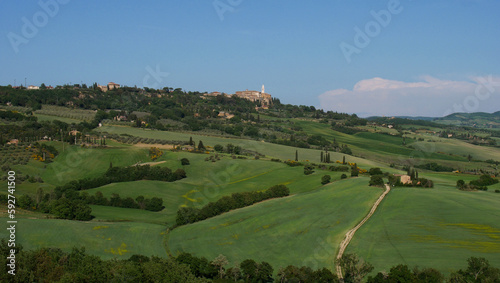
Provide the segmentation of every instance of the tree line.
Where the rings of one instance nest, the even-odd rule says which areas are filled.
[[[488,190],[488,186],[493,185],[499,182],[499,180],[490,176],[491,175],[484,174],[479,177],[479,179],[473,180],[470,181],[467,185],[464,180],[458,180],[456,184],[456,186],[459,190],[470,191],[474,191],[479,190],[486,191]]]
[[[74,248],[69,252],[56,248],[41,248],[34,250],[26,250],[21,245],[17,245],[14,255],[16,264],[15,276],[8,273],[10,260],[8,256],[11,249],[3,238],[0,242],[0,252],[3,256],[0,260],[0,282],[7,282],[128,282],[176,282],[180,283],[215,282],[341,282],[335,273],[326,268],[321,268],[314,270],[309,267],[289,265],[278,269],[277,275],[273,277],[274,267],[265,261],[259,262],[252,259],[245,259],[240,263],[228,268],[229,262],[225,256],[220,255],[211,260],[184,252],[167,258],[134,254],[127,259],[117,259],[103,260],[97,256],[88,254],[84,247]],[[391,267],[389,272],[380,272],[373,276],[366,277],[373,269],[372,264],[361,262],[354,254],[346,254],[339,262],[343,272],[343,282],[360,282],[364,280],[371,283],[392,282],[455,282],[500,282],[500,269],[493,267],[485,258],[470,257],[465,268],[455,271],[447,278],[440,272],[433,268],[411,268],[406,265],[401,264]]]
[[[151,180],[171,182],[185,178],[187,173],[182,169],[178,169],[174,172],[170,169],[166,167],[160,167],[158,166],[152,167],[148,165],[123,167],[113,167],[110,164],[110,167],[102,176],[94,178],[85,178],[71,181],[62,186],[55,187],[54,191],[59,198],[68,191],[76,191],[92,189],[113,183],[143,180]]]
[[[38,189],[34,198],[28,195],[22,195],[17,198],[17,206],[24,209],[38,211],[52,214],[59,218],[73,220],[86,221],[92,219],[92,208],[88,205],[101,205],[128,208],[142,209],[152,211],[160,211],[164,208],[162,199],[157,197],[148,199],[143,196],[138,196],[135,200],[130,197],[122,198],[116,193],[112,194],[110,198],[105,198],[101,192],[96,192],[93,197],[86,192],[79,192],[81,191],[103,186],[111,183],[142,180],[155,180],[172,182],[186,177],[184,169],[179,169],[172,173],[170,169],[166,167],[151,167],[147,165],[144,166],[118,167],[110,167],[103,176],[91,179],[89,178],[74,180],[62,186],[56,187],[52,193],[44,193],[41,188]],[[0,193],[0,203],[7,203],[7,195]]]
[[[280,185],[276,185],[264,191],[255,191],[238,193],[234,193],[230,196],[225,196],[215,202],[211,202],[201,208],[187,207],[182,207],[177,211],[176,222],[176,227],[179,226],[204,220],[216,216],[234,209],[245,207],[268,199],[283,197],[289,195],[289,188],[281,184]]]

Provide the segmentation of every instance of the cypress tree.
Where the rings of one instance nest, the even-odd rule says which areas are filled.
[[[296,150],[295,159],[295,161],[298,161],[298,150]]]
[[[205,149],[205,146],[204,146],[202,141],[200,140],[198,145],[198,149],[200,150]]]

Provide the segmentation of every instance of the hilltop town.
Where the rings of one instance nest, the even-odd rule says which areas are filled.
[[[201,94],[206,97],[215,97],[220,95],[228,97],[232,97],[233,96],[242,98],[254,102],[259,102],[261,109],[267,109],[272,103],[272,96],[265,92],[265,87],[263,84],[260,91],[256,91],[247,89],[243,91],[237,91],[233,94],[228,94],[221,92],[216,91],[208,93]],[[45,83],[40,86],[30,85],[25,88],[31,90],[50,89],[48,90],[55,89],[70,88],[74,89],[87,88],[86,84],[79,84],[60,86],[53,87],[49,85],[50,86],[45,86]],[[122,87],[119,83],[110,82],[105,85],[101,85],[97,83],[92,86],[94,89],[98,89],[103,92],[106,92],[110,90],[116,90]],[[23,86],[13,86],[13,88],[18,89],[18,88],[23,89]],[[161,89],[157,91],[161,93]]]

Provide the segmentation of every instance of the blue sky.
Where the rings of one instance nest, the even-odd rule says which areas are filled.
[[[450,112],[498,111],[500,88],[499,51],[500,41],[500,1],[488,0],[419,1],[415,0],[353,1],[320,0],[312,2],[289,0],[243,0],[106,1],[45,0],[37,1],[0,1],[0,85],[22,84],[27,77],[28,84],[105,83],[112,81],[123,85],[180,87],[186,90],[233,92],[246,89],[258,90],[265,83],[266,91],[285,103],[311,105],[325,109],[362,115],[419,115],[442,116]],[[357,51],[346,57],[340,46],[350,46]]]

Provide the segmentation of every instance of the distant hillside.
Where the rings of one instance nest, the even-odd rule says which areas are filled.
[[[500,111],[492,113],[479,112],[473,113],[454,113],[444,117],[440,118],[436,118],[434,121],[438,123],[452,125],[468,126],[472,127],[483,128],[500,128]]]
[[[454,113],[444,117],[433,117],[415,116],[417,117],[409,116],[399,116],[389,117],[373,116],[365,118],[370,121],[386,121],[392,123],[396,123],[393,121],[406,121],[405,123],[413,124],[414,123],[407,120],[422,121],[426,121],[449,125],[458,126],[466,126],[478,128],[500,128],[500,111],[492,113],[479,112],[471,113]]]
[[[395,118],[407,119],[412,120],[419,120],[428,121],[432,121],[438,118],[434,117],[414,116],[392,116]],[[385,118],[381,116],[372,116],[365,119],[370,120],[376,120],[380,118]]]

